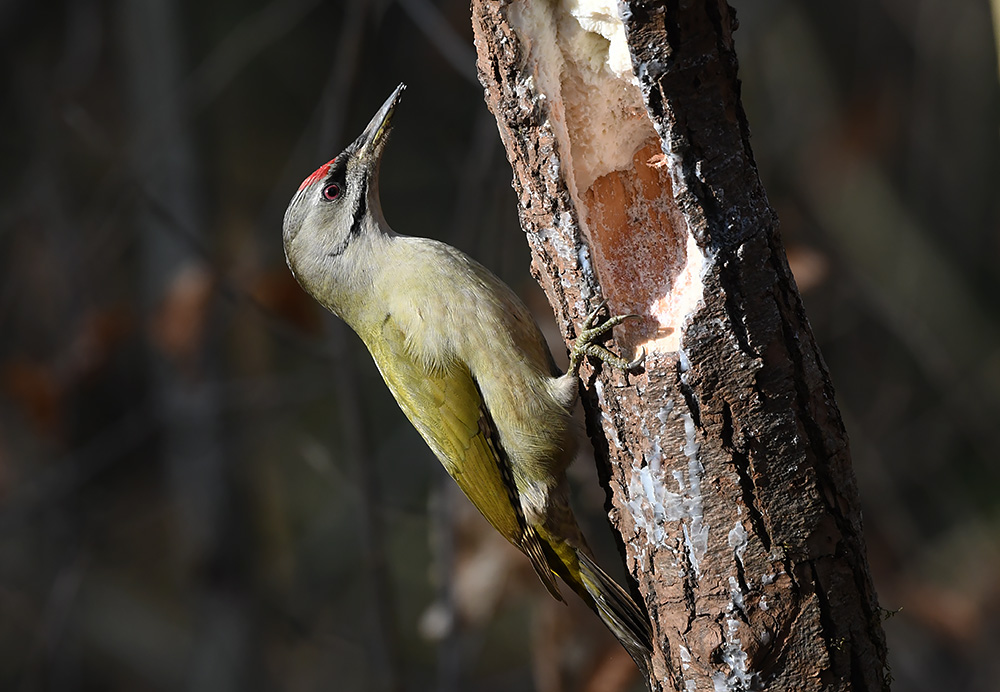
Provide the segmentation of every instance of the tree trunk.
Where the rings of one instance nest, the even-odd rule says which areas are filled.
[[[480,77],[512,165],[522,224],[533,253],[533,271],[548,296],[567,339],[602,296],[613,312],[642,316],[616,329],[616,347],[627,354],[646,349],[645,369],[635,376],[585,367],[582,376],[589,431],[605,464],[610,516],[624,543],[627,564],[650,614],[654,632],[653,690],[879,690],[889,688],[881,619],[866,560],[857,492],[845,433],[828,374],[806,319],[751,152],[733,45],[734,14],[725,1],[619,2],[576,2],[472,0]]]

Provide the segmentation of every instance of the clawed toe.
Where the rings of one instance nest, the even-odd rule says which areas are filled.
[[[646,348],[643,346],[641,346],[639,355],[635,359],[627,363],[625,370],[628,371],[632,371],[642,366],[645,361],[647,353]]]
[[[585,319],[581,327],[581,331],[585,331],[593,327],[600,314],[607,305],[607,299],[602,299],[599,303],[588,315]]]
[[[596,358],[620,370],[629,371],[635,369],[644,361],[646,353],[644,348],[636,360],[629,361],[613,353],[601,345],[594,343],[597,339],[611,331],[614,327],[629,319],[639,318],[639,315],[631,314],[610,316],[607,320],[597,323],[600,314],[608,303],[603,299],[599,304],[587,317],[584,321],[570,355],[570,370],[576,372],[584,357],[588,356]]]

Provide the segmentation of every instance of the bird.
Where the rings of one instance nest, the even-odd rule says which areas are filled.
[[[512,289],[474,259],[441,241],[395,233],[384,219],[379,196],[379,171],[394,112],[406,85],[398,85],[354,142],[306,178],[292,197],[283,218],[283,243],[287,264],[301,287],[325,308],[343,320],[363,341],[398,405],[463,492],[498,532],[525,555],[551,596],[563,602],[557,576],[598,615],[648,678],[652,641],[649,619],[643,608],[595,562],[570,507],[566,471],[577,450],[577,426],[570,417],[578,395],[578,369],[589,356],[622,370],[634,369],[641,361],[619,357],[597,342],[630,315],[616,315],[601,321],[602,303],[586,317],[577,336],[566,373],[560,373],[533,317]]]

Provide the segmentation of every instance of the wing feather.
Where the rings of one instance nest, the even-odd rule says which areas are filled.
[[[457,360],[441,364],[428,365],[411,353],[404,333],[389,316],[383,321],[379,333],[366,342],[386,383],[400,407],[462,490],[496,530],[527,555],[539,577],[553,597],[562,600],[552,571],[548,565],[539,535],[525,520],[510,464],[493,421],[478,386],[466,365]]]

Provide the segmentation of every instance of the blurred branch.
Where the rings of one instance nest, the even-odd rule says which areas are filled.
[[[1000,384],[990,377],[989,366],[999,354],[1000,330],[981,304],[981,299],[935,238],[910,212],[883,172],[862,154],[818,157],[812,151],[801,158],[800,187],[823,228],[830,233],[837,249],[862,282],[871,286],[865,293],[879,314],[906,345],[927,376],[945,392],[948,400],[966,402],[955,412],[961,427],[973,426],[978,440],[991,440],[995,421],[1000,412]],[[815,167],[815,160],[826,160],[828,165]]]
[[[476,87],[480,87],[476,67],[476,57],[474,49],[464,39],[460,37],[437,7],[428,0],[398,0],[398,3],[416,25],[457,73]]]
[[[159,454],[166,478],[171,510],[176,522],[181,569],[202,576],[193,594],[194,646],[183,666],[191,692],[225,692],[242,688],[241,682],[256,661],[254,627],[247,614],[246,542],[238,539],[246,532],[248,522],[232,480],[233,459],[217,393],[207,384],[218,377],[211,303],[211,276],[203,262],[160,216],[141,203],[133,211],[142,277],[140,295],[151,321],[146,365],[150,376],[151,402],[160,421]],[[175,5],[168,0],[145,0],[120,4],[119,27],[126,64],[124,86],[136,125],[130,133],[129,163],[146,199],[153,199],[176,214],[182,226],[205,234],[202,187],[199,178],[199,151],[194,142],[187,105],[176,97],[184,62],[177,34],[180,27]]]
[[[332,379],[339,413],[344,455],[358,471],[362,516],[358,517],[357,525],[364,550],[373,599],[372,607],[375,617],[375,660],[371,662],[376,675],[390,692],[403,690],[401,655],[397,634],[395,603],[386,552],[380,487],[360,406],[363,400],[354,363],[356,349],[347,341],[346,328],[342,322],[327,314],[328,340],[340,355],[332,361]],[[304,134],[292,156],[296,164],[302,145],[326,157],[341,138],[346,114],[344,107],[357,77],[369,4],[368,0],[360,0],[348,4],[325,86],[313,117],[320,119],[317,138]]]
[[[247,64],[265,48],[278,40],[294,28],[316,7],[320,4],[322,0],[274,0],[238,24],[215,48],[212,52],[190,75],[180,89],[182,103],[189,113],[197,112],[207,105],[230,83]]]
[[[174,8],[165,0],[121,4],[118,27],[126,63],[125,90],[135,123],[130,140],[131,172],[144,194],[133,212],[142,276],[140,293],[142,306],[151,316],[175,294],[186,271],[203,271],[200,259],[191,253],[188,245],[180,241],[174,230],[178,225],[202,233],[202,200],[197,182],[197,155],[187,120],[180,115],[181,106],[173,99],[182,67]],[[209,557],[220,535],[225,489],[224,475],[225,459],[216,403],[202,389],[202,375],[213,368],[207,342],[199,336],[187,366],[154,338],[149,345],[148,360],[154,407],[167,415],[163,432],[164,461],[187,547],[195,564]],[[147,199],[171,210],[180,223],[164,223],[162,216],[149,210]],[[146,140],[153,131],[159,133],[155,140]]]
[[[131,160],[142,157],[148,170],[162,165],[163,149],[155,145],[166,136],[168,128],[181,127],[207,106],[239,73],[260,52],[295,28],[322,0],[275,0],[242,22],[218,44],[217,48],[178,85],[172,84],[157,100],[154,110],[159,114],[135,125],[129,146],[119,153],[100,152],[114,157],[92,195],[87,209],[80,214],[82,226],[108,228],[109,210],[121,210],[132,180]],[[90,132],[88,114],[76,105],[63,114],[75,131]],[[366,2],[348,2],[348,11]],[[90,133],[84,137],[93,142],[102,139]]]
[[[853,275],[871,309],[908,350],[928,381],[937,387],[944,405],[942,416],[966,433],[985,460],[992,457],[994,421],[1000,416],[1000,383],[995,363],[1000,354],[1000,328],[988,309],[985,296],[974,287],[947,244],[947,236],[936,232],[908,206],[907,200],[878,162],[877,153],[856,143],[845,107],[831,103],[826,107],[839,117],[832,122],[817,126],[809,145],[797,149],[790,178],[799,195]],[[799,61],[812,67],[800,98],[815,101],[835,90],[833,56],[814,47],[823,45],[821,30],[801,7],[789,6],[784,27],[800,51]],[[926,51],[941,44],[941,37],[931,36],[921,46]],[[937,4],[923,11],[947,13],[950,6]],[[933,33],[934,23],[926,19],[927,33]]]
[[[936,399],[938,405],[932,409],[940,420],[946,420],[965,433],[972,447],[985,460],[992,458],[995,445],[995,412],[998,407],[995,393],[981,391],[986,380],[979,369],[990,365],[987,358],[972,364],[955,357],[941,338],[939,330],[927,316],[910,305],[904,304],[897,295],[888,294],[880,279],[874,279],[857,266],[857,260],[849,249],[844,254],[844,261],[855,283],[860,289],[864,300],[883,326],[896,337],[914,359],[922,374],[940,395]],[[984,470],[996,473],[994,465],[985,465]],[[989,325],[984,323],[983,328],[988,329]]]

